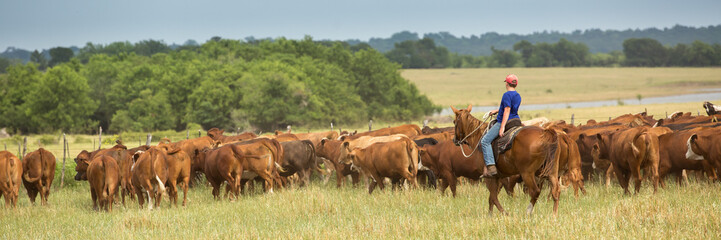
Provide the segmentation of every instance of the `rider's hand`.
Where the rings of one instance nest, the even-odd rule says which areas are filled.
[[[499,131],[499,137],[503,137],[504,135],[504,130],[506,130],[502,127]]]
[[[492,110],[487,112],[486,112],[483,117],[484,120],[490,116],[492,115]]]

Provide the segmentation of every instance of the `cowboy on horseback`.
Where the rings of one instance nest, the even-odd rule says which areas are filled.
[[[496,163],[494,157],[492,146],[493,140],[500,136],[503,137],[506,124],[510,119],[519,118],[518,112],[521,102],[521,96],[515,90],[518,83],[518,77],[513,74],[509,74],[504,81],[507,92],[504,93],[498,110],[492,110],[486,113],[483,118],[485,119],[497,113],[496,121],[484,135],[481,140],[481,147],[483,154],[484,161],[486,165],[486,171],[484,171],[483,177],[493,177],[497,174]]]

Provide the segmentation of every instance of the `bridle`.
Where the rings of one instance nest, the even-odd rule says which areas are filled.
[[[489,116],[485,118],[483,122],[476,127],[473,131],[465,136],[462,140],[458,141],[460,143],[464,142],[464,141],[478,130],[484,124],[490,119],[492,115],[489,115]],[[469,154],[467,155],[463,149],[462,144],[458,144],[461,149],[462,154],[467,158],[471,157],[474,154],[481,142],[481,140],[480,138],[477,144],[473,149],[473,151]],[[485,131],[482,132],[482,138],[488,130],[489,126],[487,124]]]

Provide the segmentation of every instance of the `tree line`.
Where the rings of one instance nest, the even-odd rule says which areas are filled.
[[[411,40],[415,41],[427,38],[433,39],[437,45],[445,47],[451,52],[461,55],[482,56],[490,56],[493,52],[490,47],[503,50],[511,50],[516,43],[524,40],[532,43],[549,42],[556,42],[563,38],[569,41],[584,43],[589,49],[591,53],[610,53],[614,51],[622,51],[624,40],[632,38],[649,38],[656,39],[664,45],[673,46],[677,44],[690,44],[697,40],[708,43],[721,43],[721,25],[713,25],[705,27],[695,27],[677,25],[667,28],[628,29],[624,30],[606,30],[596,29],[576,30],[571,32],[541,31],[528,34],[501,34],[494,32],[489,32],[477,35],[465,36],[456,36],[448,32],[426,33],[421,35],[408,31],[402,31],[394,34],[387,38],[371,38],[367,43],[374,48],[384,53],[393,49],[396,43]],[[365,41],[355,40],[347,40],[352,44],[362,43]]]
[[[701,41],[695,41],[690,44],[679,43],[674,46],[664,46],[658,40],[647,38],[633,38],[623,41],[623,51],[613,51],[609,53],[591,53],[588,46],[583,43],[569,41],[563,38],[554,43],[539,42],[535,44],[525,40],[513,44],[512,50],[504,50],[491,47],[492,54],[488,56],[475,56],[452,53],[444,47],[436,45],[432,38],[425,38],[418,40],[408,40],[395,44],[394,48],[384,54],[392,61],[400,64],[404,68],[470,68],[493,67],[586,67],[639,66],[650,67],[673,66],[703,67],[708,66],[721,66],[721,44],[708,44]]]
[[[77,133],[93,132],[99,126],[112,132],[166,130],[184,130],[191,124],[199,124],[206,129],[213,127],[228,129],[256,129],[266,131],[283,128],[287,125],[310,127],[326,126],[331,122],[344,125],[365,122],[371,119],[394,121],[405,121],[431,114],[439,109],[411,83],[401,77],[399,71],[400,65],[390,62],[382,53],[363,45],[351,45],[341,42],[317,42],[308,37],[302,40],[277,39],[248,42],[216,37],[201,45],[186,45],[173,50],[162,42],[150,40],[137,43],[118,42],[105,45],[89,43],[67,59],[48,60],[46,69],[42,68],[42,61],[40,57],[26,64],[13,64],[6,68],[7,73],[0,76],[0,125],[15,133],[44,133],[58,131]],[[63,57],[68,52],[59,51]]]

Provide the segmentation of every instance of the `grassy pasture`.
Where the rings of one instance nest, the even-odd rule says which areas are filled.
[[[401,72],[402,76],[412,82],[436,104],[446,107],[452,104],[457,106],[470,104],[483,106],[488,105],[497,105],[505,89],[502,81],[507,74],[513,73],[519,77],[519,86],[517,90],[522,96],[525,104],[536,104],[562,102],[571,102],[636,98],[638,94],[645,97],[673,95],[693,93],[700,89],[721,88],[721,68],[480,68],[478,69],[408,69]]]
[[[347,186],[336,190],[332,179],[326,187],[316,181],[308,188],[282,190],[273,194],[251,193],[234,202],[213,200],[208,186],[189,190],[189,205],[185,207],[169,207],[166,196],[159,210],[139,209],[136,202],[128,202],[127,208],[117,203],[112,213],[92,211],[87,181],[60,189],[54,186],[49,206],[31,206],[23,189],[18,209],[0,209],[0,239],[73,239],[86,238],[129,239],[133,238],[154,239],[209,239],[252,238],[361,239],[440,238],[462,239],[475,238],[546,238],[559,239],[596,238],[647,239],[686,238],[713,239],[721,237],[721,206],[718,200],[721,196],[718,185],[692,181],[689,186],[681,187],[669,180],[667,188],[654,195],[645,181],[640,195],[623,196],[620,187],[613,185],[608,188],[595,182],[587,183],[588,194],[575,199],[569,190],[562,193],[558,217],[552,216],[552,201],[546,199],[549,190],[543,191],[532,217],[527,217],[524,212],[530,198],[518,189],[515,198],[501,192],[500,201],[510,214],[487,216],[487,191],[484,186],[467,184],[459,186],[458,197],[441,196],[438,191],[426,189],[413,189],[402,191],[393,191],[388,188],[369,196],[364,187],[355,188]]]

